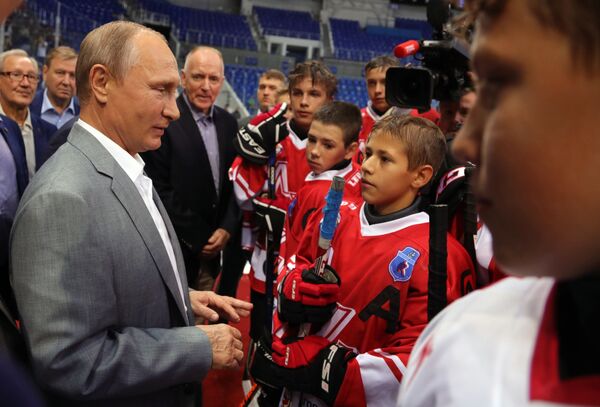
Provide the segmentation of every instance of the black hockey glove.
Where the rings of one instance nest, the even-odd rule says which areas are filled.
[[[285,344],[278,342],[273,343],[274,351],[272,356],[264,342],[260,343],[252,361],[251,374],[257,383],[274,388],[285,387],[290,390],[308,393],[318,397],[330,406],[334,404],[346,373],[348,363],[357,356],[352,350],[335,344],[327,345],[318,352],[314,348],[322,341],[312,340],[320,337],[308,336]],[[292,364],[296,365],[305,358],[310,357],[311,353],[316,355],[305,365],[292,368]],[[288,367],[278,365],[282,361],[288,360]]]
[[[282,208],[283,204],[263,198],[256,198],[253,200],[255,211],[255,217],[256,223],[261,230],[266,230],[272,233],[274,241],[278,249],[285,221],[286,210]]]
[[[287,129],[285,115],[287,108],[287,104],[283,103],[276,106],[268,112],[260,114],[254,118],[245,126],[240,128],[234,140],[234,146],[241,157],[252,163],[260,165],[264,165],[268,162],[269,156],[275,152],[276,145],[286,137],[289,133]]]
[[[277,309],[280,319],[291,324],[314,323],[323,323],[329,320],[335,310],[340,288],[340,278],[332,267],[326,265],[322,276],[318,276],[314,268],[301,270],[297,269],[292,270],[285,275],[278,287],[278,304]]]

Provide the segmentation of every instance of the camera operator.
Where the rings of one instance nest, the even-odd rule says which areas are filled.
[[[359,164],[363,161],[366,141],[374,125],[384,116],[390,113],[390,105],[386,97],[386,75],[390,67],[399,67],[400,65],[397,59],[383,54],[372,59],[366,64],[364,69],[365,79],[369,101],[366,107],[361,109],[362,121],[362,125],[358,140],[359,146],[353,160]],[[439,113],[434,109],[430,109],[424,113],[419,113],[417,109],[409,108],[396,108],[393,114],[409,114],[416,117],[423,117],[437,124],[439,120]]]
[[[440,117],[438,125],[442,131],[447,137],[447,139],[452,139],[456,133],[462,126],[470,110],[476,101],[476,97],[475,90],[469,84],[460,90],[460,96],[459,100],[442,100],[439,105]]]

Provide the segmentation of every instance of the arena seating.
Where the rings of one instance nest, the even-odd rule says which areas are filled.
[[[352,78],[338,77],[338,93],[335,99],[353,103],[362,108],[367,105],[368,100],[368,96],[364,79],[360,78],[361,79]]]
[[[153,0],[142,0],[138,3],[147,11],[168,15],[178,38],[181,41],[221,47],[253,50],[257,50],[257,45],[253,38],[245,16],[215,11],[202,10],[176,6],[164,2]]]
[[[399,42],[398,38],[390,36],[369,34],[365,31],[361,29],[357,21],[331,18],[330,23],[334,47],[334,56],[339,59],[362,61],[367,61],[378,55],[386,54],[390,54],[394,47]]]
[[[421,20],[408,19],[404,18],[396,18],[394,26],[399,29],[406,31],[406,35],[414,38],[415,39],[431,39],[432,35],[432,28],[430,24],[425,21]]]
[[[79,49],[79,45],[84,36],[95,27],[110,21],[117,19],[124,13],[124,9],[117,0],[108,0],[101,2],[94,0],[60,0],[60,31],[63,42],[71,46],[76,49]],[[57,10],[58,12],[58,0],[30,0],[26,3],[38,20],[43,24],[51,26],[55,25]]]
[[[330,18],[331,31],[334,47],[334,57],[340,59],[366,62],[376,56],[392,53],[395,46],[404,41],[411,39],[431,38],[431,29],[428,24],[416,20],[400,19],[400,27],[396,28],[391,28],[375,26],[369,26],[362,30],[358,22],[359,21]],[[418,62],[411,57],[401,61],[404,64],[409,63],[418,64]]]
[[[311,15],[307,12],[285,10],[254,6],[253,11],[256,16],[263,35],[270,35],[301,38],[305,39],[316,40],[320,40],[320,32],[319,23],[311,17]]]

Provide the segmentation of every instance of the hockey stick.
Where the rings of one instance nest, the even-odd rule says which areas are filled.
[[[323,276],[324,269],[327,263],[329,250],[333,236],[335,232],[344,190],[345,182],[344,177],[334,176],[330,188],[325,198],[325,205],[322,211],[323,215],[323,219],[321,223],[318,244],[318,248],[323,252],[315,261],[315,271],[318,276]],[[299,332],[299,337],[306,336],[310,330],[310,324],[306,323],[301,325]]]
[[[269,215],[265,214],[266,231],[265,244],[266,257],[264,265],[265,279],[265,302],[263,334],[269,344],[272,339],[271,335],[272,327],[272,316],[274,299],[273,296],[273,286],[275,279],[274,263],[276,258],[274,229]],[[256,384],[252,385],[250,370],[250,357],[247,358],[242,378],[242,386],[245,398],[241,405],[243,407],[258,406],[257,400],[261,393],[260,387]],[[276,196],[275,191],[276,184],[275,177],[275,169],[276,155],[274,151],[269,157],[267,165],[267,196],[270,200],[274,200]],[[254,345],[254,340],[251,339],[249,350],[250,354]]]
[[[320,226],[318,245],[318,249],[323,252],[315,261],[315,270],[317,275],[322,276],[327,263],[329,250],[333,236],[337,227],[337,222],[341,205],[345,183],[344,177],[334,176],[330,188],[325,198],[325,205],[322,210],[323,215],[323,219]],[[299,327],[298,337],[304,337],[310,333],[311,323],[304,323]],[[293,399],[289,390],[284,387],[282,399],[292,401]],[[302,400],[302,394],[299,399]]]
[[[475,203],[475,198],[471,186],[471,176],[475,167],[466,166],[465,171],[465,184],[464,207],[463,220],[464,224],[463,233],[463,244],[473,263],[473,265],[477,270],[478,264],[475,246],[474,237],[477,233],[477,215]],[[486,283],[480,279],[478,272],[477,287],[483,287]]]
[[[429,263],[428,268],[429,272],[428,287],[428,299],[427,306],[428,320],[431,321],[447,304],[447,294],[446,290],[447,274],[447,242],[448,220],[448,206],[445,204],[433,204],[429,206],[430,224],[429,249]]]

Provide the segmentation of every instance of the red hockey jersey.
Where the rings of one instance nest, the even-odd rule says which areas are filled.
[[[410,353],[419,335],[427,325],[429,242],[429,217],[425,212],[420,212],[398,219],[371,225],[367,221],[364,211],[365,204],[357,205],[351,203],[342,207],[339,225],[336,230],[329,253],[329,262],[339,275],[342,283],[337,309],[330,321],[323,326],[317,334],[326,337],[332,342],[354,349],[359,355],[350,362],[342,385],[336,400],[336,406],[397,406],[401,380],[404,374]],[[447,290],[448,303],[463,295],[463,287],[474,284],[475,276],[473,266],[467,253],[455,239],[448,235]],[[300,243],[295,261],[290,262],[291,267],[309,267],[315,259],[318,239],[318,219],[314,217]],[[294,394],[293,399],[297,402],[300,397],[313,403],[308,405],[322,406],[323,402],[310,395]],[[279,326],[274,335],[281,338],[284,334],[285,327]]]
[[[313,214],[320,214],[325,202],[324,200],[329,190],[334,176],[344,177],[345,183],[343,199],[349,202],[357,202],[361,200],[361,186],[360,181],[361,177],[359,165],[350,162],[346,167],[340,170],[329,170],[317,175],[312,172],[306,177],[304,186],[299,190],[293,202],[289,205],[281,241],[280,253],[278,261],[281,266],[277,268],[280,270],[291,255],[295,254],[297,246],[300,241],[308,223],[309,217]]]
[[[264,201],[268,201],[286,211],[288,206],[295,197],[297,192],[303,184],[306,176],[310,171],[305,155],[306,140],[301,140],[294,132],[288,122],[287,127],[290,134],[276,146],[275,173],[275,191],[276,199],[271,201],[266,198],[268,187],[268,167],[249,163],[240,157],[236,158],[229,172],[230,178],[233,182],[234,191],[238,204],[242,210],[253,211],[253,198],[259,198]],[[266,235],[263,231],[258,233],[252,254],[250,279],[252,289],[264,293],[265,285],[264,263],[266,259]]]

